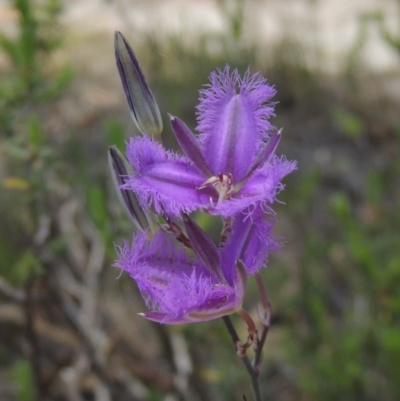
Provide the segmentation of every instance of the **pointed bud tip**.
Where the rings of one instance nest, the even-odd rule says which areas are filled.
[[[163,129],[163,123],[157,103],[147,83],[136,56],[131,46],[121,32],[116,31],[114,35],[115,56],[118,70],[129,107],[132,119],[142,133],[150,135],[159,136]]]
[[[108,150],[108,154],[111,158],[112,157],[119,155],[120,153],[116,146],[115,145],[110,145],[112,146],[109,146]]]
[[[108,159],[111,171],[115,176],[116,178],[121,175],[123,174],[127,174],[127,172],[126,168],[124,164],[123,157],[121,153],[115,145],[111,145],[108,149]],[[117,181],[119,181],[118,178]]]
[[[123,34],[119,31],[115,31],[114,36],[114,46],[115,54],[117,61],[118,62],[121,57],[120,53],[122,49],[121,50],[121,46],[128,47],[129,47],[129,44],[128,44],[126,39]]]

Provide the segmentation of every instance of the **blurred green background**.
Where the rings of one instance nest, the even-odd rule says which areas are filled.
[[[133,228],[119,206],[108,172],[106,148],[115,143],[122,150],[127,137],[137,134],[130,118],[114,62],[113,30],[121,30],[134,47],[164,117],[163,141],[171,148],[177,148],[167,122],[167,112],[178,116],[194,129],[198,92],[211,71],[228,64],[241,70],[261,71],[278,90],[275,125],[285,129],[278,152],[298,161],[299,169],[284,181],[287,187],[275,208],[278,215],[277,234],[286,239],[283,249],[270,257],[268,269],[262,272],[273,307],[273,325],[267,339],[260,381],[266,400],[283,401],[400,400],[400,2],[396,0],[340,1],[155,0],[151,1],[117,0],[1,0],[0,11],[0,399],[6,401],[79,400],[242,400],[242,393],[250,399],[249,382],[221,321],[178,327],[167,327],[149,323],[135,314],[145,308],[133,282],[110,266],[115,258],[114,245],[132,237]],[[255,284],[251,282],[247,302],[248,309],[255,314]],[[246,333],[237,321],[242,337]]]

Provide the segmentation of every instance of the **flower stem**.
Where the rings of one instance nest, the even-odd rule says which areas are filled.
[[[259,372],[258,368],[253,366],[249,359],[247,355],[241,356],[241,357],[241,358],[248,374],[249,374],[251,381],[253,391],[254,399],[256,401],[263,401],[260,389],[259,381],[258,380],[259,376]],[[236,348],[236,344],[241,341],[237,333],[229,316],[223,316],[222,318],[227,329]]]
[[[263,325],[263,328],[259,342],[257,350],[255,352],[255,357],[253,362],[253,366],[257,369],[262,359],[262,352],[270,326],[272,309],[271,311],[271,305],[265,288],[260,274],[256,272],[255,277],[261,300],[262,307],[263,311],[263,315],[264,319],[260,319]]]
[[[256,327],[254,322],[251,317],[244,309],[241,309],[236,312],[246,323],[248,328],[248,330],[249,334],[253,336],[256,334]]]

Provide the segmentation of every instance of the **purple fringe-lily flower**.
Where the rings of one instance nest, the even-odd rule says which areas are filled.
[[[270,124],[269,119],[273,114],[273,104],[268,103],[276,92],[259,73],[251,75],[248,71],[242,79],[236,69],[232,73],[228,66],[222,71],[212,73],[208,87],[200,91],[200,103],[198,107],[198,130],[200,135],[196,137],[182,121],[175,117],[171,117],[171,127],[185,155],[180,155],[166,150],[157,142],[146,136],[132,138],[127,149],[127,158],[135,170],[127,179],[123,188],[133,190],[137,195],[143,207],[153,207],[157,213],[178,216],[199,209],[205,209],[213,214],[219,214],[226,217],[234,216],[244,210],[258,205],[267,206],[275,201],[276,195],[284,188],[281,179],[296,168],[296,164],[274,154],[280,140],[280,133]]]
[[[136,234],[131,245],[127,243],[117,249],[119,258],[115,265],[125,271],[136,281],[150,311],[141,314],[144,318],[161,323],[172,324],[190,323],[211,320],[240,311],[244,297],[248,274],[258,271],[263,265],[269,250],[278,248],[271,235],[273,225],[267,222],[261,214],[256,213],[258,216],[257,220],[243,214],[236,217],[227,241],[218,248],[198,225],[186,217],[184,223],[193,252],[191,254],[169,234],[158,232],[150,241],[144,231]]]

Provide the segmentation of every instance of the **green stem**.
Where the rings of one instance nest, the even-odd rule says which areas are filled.
[[[246,369],[246,370],[250,377],[253,391],[254,401],[263,401],[260,389],[259,380],[258,381],[259,375],[259,370],[255,367],[252,364],[246,354],[241,359]],[[236,350],[236,344],[241,341],[237,333],[229,316],[224,316],[222,318],[234,344]]]

